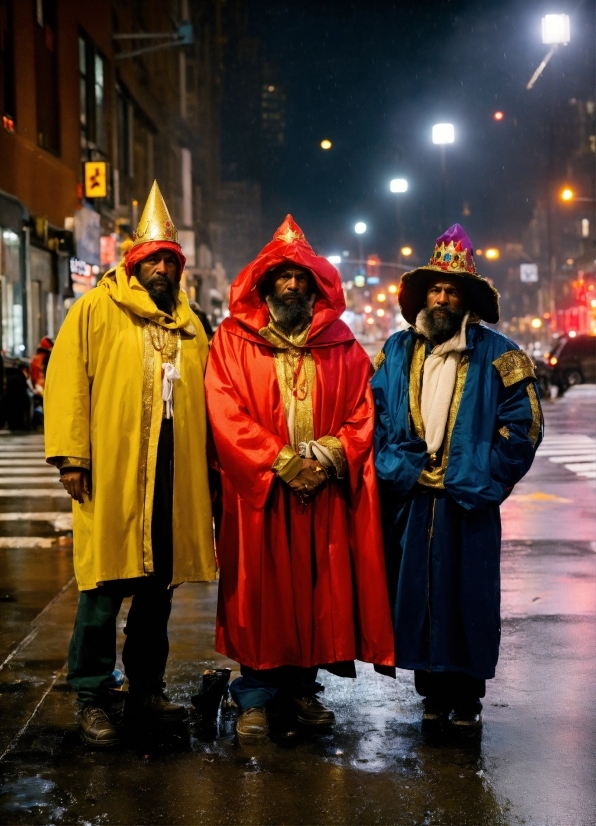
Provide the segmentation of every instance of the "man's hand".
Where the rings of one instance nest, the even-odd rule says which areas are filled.
[[[62,472],[60,480],[68,493],[73,499],[81,504],[84,504],[84,496],[86,495],[88,499],[91,499],[91,480],[89,471],[85,469],[73,469]]]
[[[289,483],[290,488],[302,497],[308,497],[313,496],[318,488],[327,480],[327,475],[323,470],[315,471],[315,467],[320,467],[319,461],[308,459],[302,459],[302,468],[299,472]]]

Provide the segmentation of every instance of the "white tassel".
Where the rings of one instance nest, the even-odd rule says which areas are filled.
[[[165,419],[171,419],[173,410],[173,382],[182,378],[172,363],[163,363],[162,398],[166,405],[165,414]]]

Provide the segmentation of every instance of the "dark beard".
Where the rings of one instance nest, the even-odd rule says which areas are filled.
[[[150,297],[158,308],[167,314],[171,315],[177,303],[178,292],[178,288],[169,281],[166,290],[149,288],[147,291]]]
[[[454,310],[448,307],[443,307],[439,308],[446,314],[443,316],[435,316],[435,310],[440,309],[435,307],[434,309],[425,308],[423,311],[423,317],[426,330],[432,341],[439,344],[449,340],[460,330],[464,313],[463,309]]]
[[[288,301],[281,297],[274,294],[270,294],[267,299],[274,311],[276,325],[285,333],[289,333],[298,327],[303,325],[310,320],[311,315],[310,308],[310,297],[306,295],[296,294],[295,300]]]

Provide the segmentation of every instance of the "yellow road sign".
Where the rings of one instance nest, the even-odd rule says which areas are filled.
[[[85,198],[105,198],[107,195],[107,163],[99,161],[92,161],[84,163],[85,183]]]

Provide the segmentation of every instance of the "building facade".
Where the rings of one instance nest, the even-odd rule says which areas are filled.
[[[216,221],[220,174],[219,163],[223,25],[222,8],[226,0],[198,3],[187,0],[156,0],[150,3],[113,0],[0,0],[0,283],[2,350],[12,356],[32,353],[42,336],[54,337],[70,304],[95,283],[96,277],[119,259],[130,237],[154,178],[158,181],[179,232],[188,263],[183,279],[190,298],[202,301],[209,312],[213,285],[222,283],[213,238],[222,236]],[[85,162],[106,163],[106,196],[97,199],[85,184]]]

